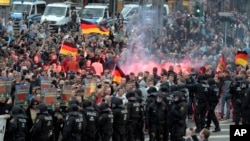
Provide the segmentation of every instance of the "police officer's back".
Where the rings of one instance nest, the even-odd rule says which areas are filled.
[[[102,103],[99,108],[100,110],[100,115],[98,123],[98,129],[100,136],[101,140],[104,141],[109,141],[112,135],[113,129],[113,115],[111,109],[110,109],[108,104],[106,103]]]
[[[53,135],[53,120],[52,116],[48,113],[48,110],[46,105],[42,103],[40,103],[37,107],[38,110],[39,108],[39,111],[36,118],[35,122],[32,128],[32,140],[37,141],[49,141]]]
[[[127,128],[128,130],[127,135],[127,139],[132,141],[140,138],[139,135],[141,130],[141,126],[140,121],[143,120],[143,114],[141,110],[141,106],[139,102],[137,101],[135,93],[132,91],[127,93],[128,102],[125,106],[127,107],[128,113],[128,121]]]
[[[10,121],[9,127],[9,131],[12,136],[11,141],[24,141],[26,140],[27,128],[27,118],[24,114],[24,112],[20,107],[14,106],[16,107],[13,107],[11,112],[12,114],[12,119]]]
[[[123,101],[120,99],[116,97],[112,97],[111,102],[111,106],[113,113],[114,118],[113,125],[113,133],[112,140],[115,141],[124,141],[125,139],[125,132],[126,134],[125,126],[127,122],[127,110],[124,106],[123,108]]]
[[[83,140],[91,141],[95,141],[96,140],[97,132],[98,119],[99,117],[98,113],[90,101],[87,100],[83,102],[83,108],[82,113],[86,120],[86,130],[84,134],[84,138]]]
[[[84,123],[84,119],[82,115],[80,113],[79,115],[78,106],[76,104],[72,104],[71,106],[70,104],[69,112],[66,118],[66,122],[63,129],[63,136],[62,141],[81,141],[81,136],[84,132],[85,127]]]
[[[187,111],[187,104],[185,100],[182,92],[176,91],[174,94],[174,102],[171,109],[171,125],[170,130],[171,136],[171,140],[176,141],[182,141],[185,134],[186,124],[185,119],[186,121]]]

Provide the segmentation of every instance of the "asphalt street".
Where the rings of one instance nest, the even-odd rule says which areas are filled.
[[[210,141],[229,141],[230,128],[230,124],[231,125],[235,124],[231,121],[233,120],[223,120],[219,121],[221,129],[221,131],[219,132],[211,132],[214,130],[214,126],[215,125],[211,124],[212,127],[210,127],[211,134],[209,140]],[[195,127],[195,125],[194,121],[190,120],[188,122],[188,127]],[[149,139],[147,135],[145,141],[149,141]],[[197,133],[197,136],[199,136],[199,133]]]

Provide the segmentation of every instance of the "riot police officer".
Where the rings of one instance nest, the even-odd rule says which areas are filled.
[[[209,85],[207,84],[205,75],[201,74],[198,77],[198,84],[196,84],[195,102],[195,109],[194,118],[196,126],[196,133],[199,133],[205,126],[205,120],[208,104],[207,100],[208,98],[208,93]]]
[[[145,112],[146,106],[145,102],[144,102],[142,97],[142,93],[140,89],[138,89],[134,90],[134,91],[136,95],[136,100],[139,102],[141,111],[142,113],[142,120],[140,120],[138,124],[140,124],[140,130],[138,134],[138,138],[140,138],[140,141],[144,141],[144,130],[145,116]]]
[[[246,81],[244,81],[241,87],[242,90],[243,88],[242,92],[243,90],[242,105],[241,107],[242,111],[242,125],[250,125],[250,105],[249,107],[250,99],[250,83]]]
[[[230,89],[231,96],[233,108],[233,119],[235,123],[235,125],[239,125],[240,120],[241,116],[241,100],[243,96],[241,95],[243,95],[241,87],[241,84],[243,80],[243,77],[241,76],[236,76],[235,79],[235,84],[234,82]]]
[[[112,97],[111,102],[111,106],[113,113],[114,118],[113,125],[113,131],[112,140],[115,141],[125,141],[125,135],[126,131],[125,126],[127,122],[127,111],[126,107],[123,107],[123,101],[120,99],[116,97]]]
[[[19,107],[15,106],[16,107],[13,107],[11,112],[13,117],[12,118],[10,121],[9,128],[9,132],[11,133],[12,137],[11,141],[24,141],[26,140],[27,128],[27,118],[24,114],[23,110]]]
[[[170,125],[171,123],[170,129],[171,137],[171,141],[184,141],[183,137],[185,134],[186,126],[186,122],[185,122],[188,110],[188,107],[182,92],[178,91],[175,91],[174,94],[174,102],[171,109],[171,120]]]
[[[126,105],[128,112],[128,116],[127,133],[127,141],[131,141],[140,140],[140,137],[137,136],[141,133],[140,132],[141,126],[140,121],[143,120],[143,117],[141,109],[140,104],[136,99],[136,96],[134,92],[132,91],[131,91],[127,93],[128,100],[128,104],[127,102]]]
[[[111,109],[110,109],[108,104],[107,103],[103,103],[99,106],[100,114],[100,115],[98,123],[98,129],[100,137],[100,140],[103,141],[110,141],[112,135],[113,129],[113,115]]]
[[[99,116],[98,113],[90,101],[86,100],[83,103],[83,108],[82,113],[84,116],[86,120],[86,130],[83,136],[85,138],[82,140],[91,141],[96,141],[97,131],[98,120]]]
[[[167,114],[168,112],[166,104],[163,100],[163,94],[160,92],[159,91],[156,95],[156,100],[152,103],[149,106],[146,112],[146,123],[149,129],[149,133],[150,141],[165,141],[166,139],[166,130],[165,132],[167,121],[166,123],[167,118]]]
[[[146,110],[148,106],[149,105],[154,102],[155,98],[155,93],[156,95],[157,89],[154,87],[149,87],[148,91],[147,89],[148,96],[146,102]]]
[[[80,115],[79,112],[78,105],[74,104],[71,104],[69,108],[69,112],[66,118],[66,122],[63,128],[62,141],[81,141],[81,134],[83,134],[84,133],[85,125],[84,119],[81,113]]]
[[[37,108],[39,111],[36,118],[35,122],[32,128],[32,140],[35,141],[48,141],[52,138],[53,134],[53,120],[52,116],[48,113],[48,110],[46,105],[42,103],[40,103],[37,107]]]
[[[219,93],[219,89],[216,84],[215,80],[212,78],[210,78],[206,81],[208,81],[209,87],[209,96],[208,103],[209,107],[207,117],[206,128],[210,128],[211,121],[213,121],[214,125],[215,125],[215,129],[214,132],[217,132],[221,130],[219,124],[218,120],[215,114],[215,109],[217,105],[219,102],[220,97]]]

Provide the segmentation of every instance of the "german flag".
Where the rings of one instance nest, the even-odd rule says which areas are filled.
[[[226,59],[224,55],[223,55],[221,56],[220,57],[217,65],[216,72],[227,70],[226,69],[227,63]]]
[[[114,70],[113,73],[113,82],[116,82],[120,84],[122,80],[123,77],[125,77],[125,75],[122,70],[121,70],[119,66],[116,65]]]
[[[97,24],[86,21],[85,20],[81,20],[81,26],[82,34],[88,34],[95,33],[109,36],[109,29],[108,31],[105,27],[101,26],[99,27]]]
[[[76,46],[74,44],[67,42],[64,41],[61,46],[60,52],[58,53],[65,55],[71,54],[72,56],[76,56],[78,52],[78,50]]]
[[[246,51],[237,51],[236,55],[235,62],[236,65],[240,65],[244,67],[246,67],[248,63],[248,55]]]

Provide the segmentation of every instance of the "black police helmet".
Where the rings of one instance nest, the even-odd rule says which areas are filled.
[[[137,89],[133,91],[135,92],[137,96],[141,97],[142,95],[142,93],[140,89]]]
[[[99,110],[102,111],[108,111],[109,107],[110,106],[106,103],[101,103],[100,107],[99,105]]]
[[[199,82],[207,80],[206,79],[206,78],[204,74],[200,74],[200,76],[199,74],[197,78]]]
[[[84,100],[82,104],[83,109],[84,108],[88,108],[86,107],[92,106],[92,105],[91,101],[87,100]]]
[[[131,97],[135,97],[136,96],[134,92],[132,91],[128,92],[126,95],[127,99]]]
[[[207,81],[209,85],[213,85],[217,83],[215,81],[214,78],[209,78]]]
[[[119,106],[123,104],[123,102],[120,98],[114,97],[112,97],[111,100],[111,107],[114,108]]]
[[[160,87],[160,91],[164,92],[168,92],[169,90],[169,88],[167,86],[163,85]]]
[[[183,98],[181,97],[183,97],[183,93],[180,91],[175,91],[173,95],[175,97]]]
[[[70,102],[69,100],[69,105],[70,105],[74,104],[79,105],[79,102],[76,100],[71,100]]]
[[[149,87],[149,89],[147,91],[148,94],[155,93],[157,92],[157,89],[154,87]]]
[[[44,103],[40,103],[37,107],[38,110],[39,108],[40,112],[41,113],[46,112],[48,110],[46,105]]]
[[[23,112],[21,108],[17,106],[14,106],[11,111],[12,115],[24,114],[23,113]]]
[[[163,97],[164,96],[161,92],[157,92],[155,96],[158,97]]]
[[[69,108],[69,112],[76,112],[80,109],[78,109],[78,105],[76,104],[71,104]]]
[[[238,75],[238,76],[235,77],[235,81],[238,82],[242,82],[243,81],[243,77]]]

